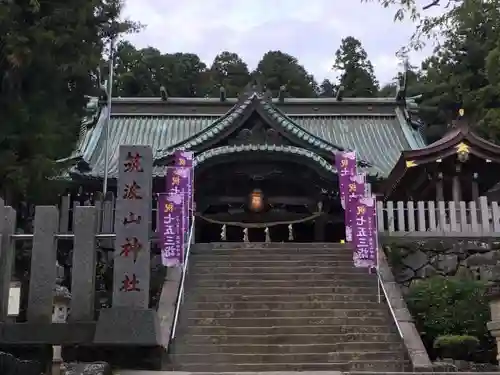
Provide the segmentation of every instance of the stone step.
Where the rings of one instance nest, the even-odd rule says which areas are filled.
[[[263,243],[225,242],[220,242],[216,243],[197,243],[193,245],[191,249],[194,251],[212,251],[215,249],[274,249],[293,248],[322,249],[350,249],[351,245],[347,244],[333,243],[309,243],[287,242],[281,243],[277,242]]]
[[[204,363],[208,364],[223,363],[239,364],[244,363],[257,363],[261,364],[282,363],[307,363],[342,362],[342,363],[354,361],[378,361],[382,360],[387,361],[404,361],[404,355],[399,351],[356,352],[340,352],[318,353],[277,353],[255,354],[247,352],[241,354],[219,353],[211,353],[205,354],[201,353],[177,354],[173,353],[171,356],[173,363]]]
[[[270,301],[278,303],[287,302],[287,303],[328,302],[344,302],[373,303],[378,300],[377,291],[374,292],[372,289],[354,294],[350,293],[340,293],[332,294],[330,289],[326,292],[310,291],[302,294],[292,293],[287,294],[279,293],[272,294],[268,291],[261,294],[235,293],[224,293],[224,290],[213,291],[209,294],[196,294],[196,289],[191,289],[186,294],[186,304],[195,303],[223,303],[227,302],[232,303],[266,303]]]
[[[183,337],[175,340],[175,346],[179,342],[183,344],[229,344],[244,345],[251,344],[258,345],[281,344],[302,344],[312,342],[319,344],[331,344],[369,342],[386,343],[400,340],[399,335],[392,333],[361,333],[329,334],[321,333],[316,335],[306,334],[286,334],[264,335],[223,335],[219,336],[213,335],[186,335]]]
[[[187,321],[189,326],[195,325],[202,326],[245,327],[256,327],[254,326],[267,327],[281,326],[283,327],[304,326],[341,325],[371,326],[374,325],[379,326],[387,323],[387,319],[383,317],[321,317],[318,316],[314,317],[292,317],[288,318],[282,317],[278,318],[274,317],[265,317],[249,319],[245,318],[187,318],[183,321]]]
[[[326,288],[343,287],[376,287],[377,279],[357,280],[346,279],[345,281],[339,280],[269,280],[257,278],[253,280],[243,280],[239,281],[235,280],[226,281],[218,280],[202,280],[196,279],[188,282],[188,286],[194,286],[197,290],[201,288],[226,288],[230,289],[239,288],[266,288],[300,288],[313,287],[317,288],[322,287]]]
[[[274,326],[258,326],[259,322],[255,322],[253,326],[248,326],[244,327],[236,326],[230,327],[226,326],[206,325],[188,325],[193,322],[189,322],[185,325],[181,325],[179,329],[179,338],[183,334],[189,335],[232,336],[249,336],[290,335],[309,335],[332,334],[397,334],[397,329],[393,324],[365,325],[360,326],[351,324],[337,325],[339,324],[331,325],[312,325],[292,326],[279,324]]]
[[[235,255],[262,256],[277,254],[284,255],[302,255],[306,256],[311,255],[311,256],[337,254],[350,256],[352,257],[353,250],[349,247],[343,248],[318,248],[296,247],[289,247],[285,248],[243,248],[221,249],[203,250],[193,249],[192,256],[211,255],[219,256],[224,255]]]
[[[318,259],[314,258],[290,260],[262,259],[226,259],[209,258],[201,259],[194,257],[190,260],[190,266],[189,270],[201,268],[216,270],[217,273],[220,268],[236,269],[241,268],[268,267],[273,268],[282,267],[290,269],[294,269],[298,267],[327,267],[333,270],[345,270],[345,272],[358,269],[354,267],[352,259],[337,260],[337,259],[332,260]]]
[[[231,254],[230,253],[224,254],[205,254],[207,253],[193,255],[192,260],[196,262],[203,261],[217,261],[221,263],[227,261],[267,261],[305,261],[309,260],[320,261],[331,261],[340,260],[347,261],[352,260],[352,254],[346,253],[336,253],[334,252],[317,254],[297,253],[276,253],[254,254],[239,252]]]
[[[208,319],[219,319],[234,318],[238,319],[267,318],[340,318],[386,318],[389,314],[381,309],[373,309],[371,310],[363,309],[300,309],[302,310],[294,309],[285,310],[283,309],[274,310],[268,309],[255,309],[253,310],[184,310],[184,313],[187,318]]]
[[[207,372],[218,373],[228,373],[243,372],[251,372],[249,371],[259,372],[259,375],[266,375],[262,372],[274,372],[272,375],[278,375],[276,372],[291,372],[295,371],[299,372],[312,371],[316,372],[321,371],[328,371],[328,375],[332,375],[332,371],[377,371],[389,373],[401,371],[405,371],[409,366],[407,362],[395,361],[390,362],[383,360],[372,360],[368,361],[356,361],[356,363],[343,362],[330,363],[326,362],[316,363],[275,363],[271,364],[253,363],[228,364],[224,363],[190,363],[176,364],[172,367],[175,371],[194,372],[202,372],[206,375]],[[319,375],[316,373],[310,375]]]
[[[234,288],[220,287],[206,287],[196,286],[196,288],[190,288],[192,294],[199,295],[216,294],[251,295],[255,296],[258,295],[262,296],[275,295],[290,295],[295,296],[299,301],[304,295],[327,294],[370,294],[377,295],[377,287],[375,283],[370,287],[349,287],[341,286],[317,287],[313,286],[309,287],[298,286],[266,287],[261,288],[253,286],[246,287],[242,286],[232,287]]]
[[[217,345],[210,344],[206,345],[175,343],[174,353],[180,352],[184,354],[246,354],[250,353],[254,355],[259,354],[265,355],[270,354],[325,354],[331,356],[333,352],[361,353],[398,352],[404,352],[404,345],[400,342],[355,342],[333,343],[315,343],[312,337],[308,343],[302,344],[265,344],[261,345],[257,344],[215,344]]]
[[[308,301],[284,301],[278,302],[270,298],[268,301],[217,302],[206,302],[190,301],[187,295],[183,305],[182,313],[191,310],[249,310],[262,309],[277,310],[284,309],[282,310],[322,309],[341,309],[339,310],[349,309],[353,310],[364,309],[370,310],[375,309],[386,311],[388,306],[384,303],[371,302],[331,301],[321,301],[316,300]]]
[[[330,280],[335,281],[344,281],[348,280],[359,281],[376,281],[376,275],[367,273],[363,274],[355,273],[336,272],[331,270],[328,272],[313,272],[303,273],[289,269],[288,272],[275,272],[277,271],[262,273],[229,273],[221,272],[210,274],[198,274],[190,270],[189,276],[190,280],[197,282],[216,281],[253,281],[257,279],[265,281],[282,281],[289,280],[293,281],[297,280],[304,281],[326,281]]]
[[[331,274],[351,276],[358,275],[371,275],[365,268],[354,268],[352,261],[340,262],[341,266],[324,266],[322,262],[317,266],[305,266],[301,263],[299,263],[295,266],[282,266],[284,265],[276,261],[274,266],[266,263],[261,266],[251,267],[227,267],[214,265],[214,266],[205,265],[205,261],[201,264],[193,261],[189,268],[189,275],[200,275],[237,274],[245,277],[250,274],[253,278],[255,275],[268,274],[280,274],[285,275],[298,273],[302,275],[309,274]]]

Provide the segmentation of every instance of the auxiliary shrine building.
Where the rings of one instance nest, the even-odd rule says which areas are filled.
[[[337,151],[357,150],[358,170],[366,173],[372,192],[382,200],[447,201],[474,200],[490,191],[497,182],[500,168],[500,148],[474,134],[462,120],[458,120],[443,138],[427,146],[422,134],[423,126],[416,116],[414,100],[398,95],[392,98],[342,98],[341,93],[335,98],[288,98],[284,91],[276,98],[252,85],[238,98],[174,98],[164,96],[156,98],[113,98],[109,128],[109,173],[111,191],[118,171],[118,146],[124,144],[151,145],[154,155],[154,191],[164,192],[166,166],[173,164],[173,152],[177,149],[192,150],[195,155],[195,188],[196,242],[219,241],[222,226],[228,241],[241,241],[241,228],[248,228],[250,241],[264,241],[264,232],[277,242],[290,240],[290,225],[294,228],[293,240],[301,242],[322,241],[337,241],[344,236],[344,214],[340,204],[334,156]],[[77,150],[63,162],[70,164],[66,177],[72,181],[72,189],[86,195],[101,190],[105,167],[105,148],[107,107],[94,100],[88,105],[89,113],[83,124]]]

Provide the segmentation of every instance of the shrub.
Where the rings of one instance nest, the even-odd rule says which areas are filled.
[[[437,276],[412,283],[406,298],[408,307],[414,318],[417,327],[428,350],[432,353],[434,341],[440,336],[453,335],[459,336],[464,335],[477,337],[481,339],[481,345],[484,350],[489,350],[492,340],[486,325],[489,320],[489,305],[486,293],[486,282],[454,277],[445,277]]]
[[[438,356],[443,359],[447,358],[461,360],[470,360],[476,352],[480,344],[479,338],[468,335],[446,335],[437,337],[432,347],[435,349]]]

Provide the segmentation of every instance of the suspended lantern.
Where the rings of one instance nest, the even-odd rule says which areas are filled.
[[[251,192],[250,196],[250,200],[249,204],[250,210],[254,211],[255,212],[259,212],[263,210],[264,208],[264,199],[262,191],[259,189],[255,189]]]

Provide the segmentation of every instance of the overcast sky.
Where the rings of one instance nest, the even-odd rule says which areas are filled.
[[[410,21],[393,23],[394,9],[385,9],[376,3],[362,4],[357,0],[188,0],[181,1],[166,0],[126,0],[125,17],[141,22],[147,27],[139,33],[127,38],[138,48],[153,46],[164,52],[196,52],[208,66],[217,54],[224,50],[238,53],[252,70],[264,53],[270,50],[280,50],[297,57],[300,63],[320,82],[325,78],[335,79],[337,74],[331,70],[336,50],[342,38],[350,35],[359,38],[375,68],[377,77],[381,83],[390,82],[400,68],[394,52],[407,43],[415,27]],[[417,65],[429,52],[429,47],[422,52],[411,54],[411,63]]]

